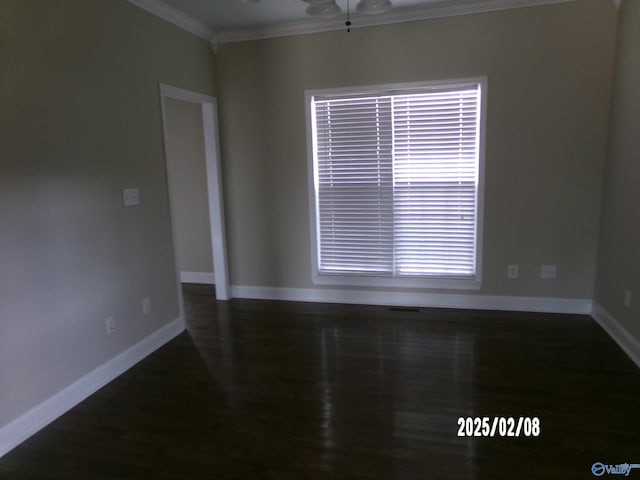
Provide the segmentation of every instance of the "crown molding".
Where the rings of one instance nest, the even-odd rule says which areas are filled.
[[[216,31],[203,22],[192,17],[172,7],[161,0],[126,0],[130,3],[178,27],[210,42],[214,52],[217,48],[218,43]]]
[[[398,23],[496,11],[520,8],[574,2],[578,0],[462,0],[454,3],[431,3],[418,6],[393,9],[386,13],[375,15],[352,14],[352,29]],[[345,28],[342,16],[331,19],[314,19],[263,26],[218,30],[217,35],[219,44],[296,35],[342,30]],[[622,0],[613,0],[617,2]]]

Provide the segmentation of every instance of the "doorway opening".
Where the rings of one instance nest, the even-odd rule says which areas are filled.
[[[195,128],[201,129],[197,136],[191,137],[192,141],[201,142],[203,145],[192,145],[195,149],[202,152],[204,157],[204,173],[206,181],[206,192],[204,200],[208,209],[209,235],[202,235],[208,244],[209,251],[202,252],[203,262],[211,264],[213,275],[204,272],[201,276],[191,274],[186,276],[185,281],[191,281],[214,284],[217,300],[229,300],[231,296],[229,283],[221,173],[218,131],[217,106],[216,98],[167,85],[160,84],[160,89],[166,166],[169,193],[174,252],[176,261],[177,283],[181,307],[182,310],[181,271],[179,262],[177,222],[175,203],[176,199],[172,193],[176,191],[178,180],[171,175],[172,167],[169,153],[171,149],[168,140],[171,134],[171,123],[168,118],[169,110],[182,104],[186,111],[195,109],[199,118]],[[200,228],[207,228],[200,224]],[[196,220],[196,232],[198,226]]]

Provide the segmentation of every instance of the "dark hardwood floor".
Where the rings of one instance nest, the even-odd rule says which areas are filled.
[[[208,287],[184,286],[188,330],[1,459],[0,479],[355,479],[563,479],[596,478],[590,470],[595,461],[607,464],[640,463],[640,371],[590,317],[582,316],[440,310],[392,311],[387,308],[236,300],[217,304]],[[458,418],[468,416],[539,417],[542,434],[537,437],[458,438]],[[640,468],[628,476],[640,478]]]

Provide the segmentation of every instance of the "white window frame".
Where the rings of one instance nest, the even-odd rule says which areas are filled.
[[[484,216],[485,150],[487,77],[473,77],[460,79],[341,88],[305,91],[307,134],[310,227],[311,237],[311,256],[312,282],[319,285],[384,287],[478,290],[482,282],[483,232]],[[480,103],[478,141],[478,164],[476,194],[476,216],[475,273],[472,277],[439,277],[434,276],[424,277],[401,277],[368,275],[328,274],[319,272],[319,250],[318,219],[316,203],[318,189],[314,143],[315,119],[313,113],[313,101],[315,97],[363,94],[368,95],[402,91],[402,93],[421,92],[444,87],[462,87],[471,84],[480,85]]]

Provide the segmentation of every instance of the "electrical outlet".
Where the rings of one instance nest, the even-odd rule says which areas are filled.
[[[115,332],[116,328],[115,321],[114,317],[109,317],[105,320],[107,336]]]
[[[516,264],[509,264],[507,270],[507,278],[512,279],[517,279],[519,275],[519,266]]]
[[[122,190],[123,204],[126,207],[135,206],[140,204],[139,188],[126,188]]]
[[[624,306],[628,308],[629,307],[631,306],[631,292],[629,289],[625,289],[624,291],[624,295],[623,302]]]
[[[151,311],[151,302],[149,297],[145,297],[142,301],[142,310],[144,315],[148,315]]]
[[[540,278],[543,279],[556,279],[557,277],[557,266],[555,265],[541,265],[540,270]]]

